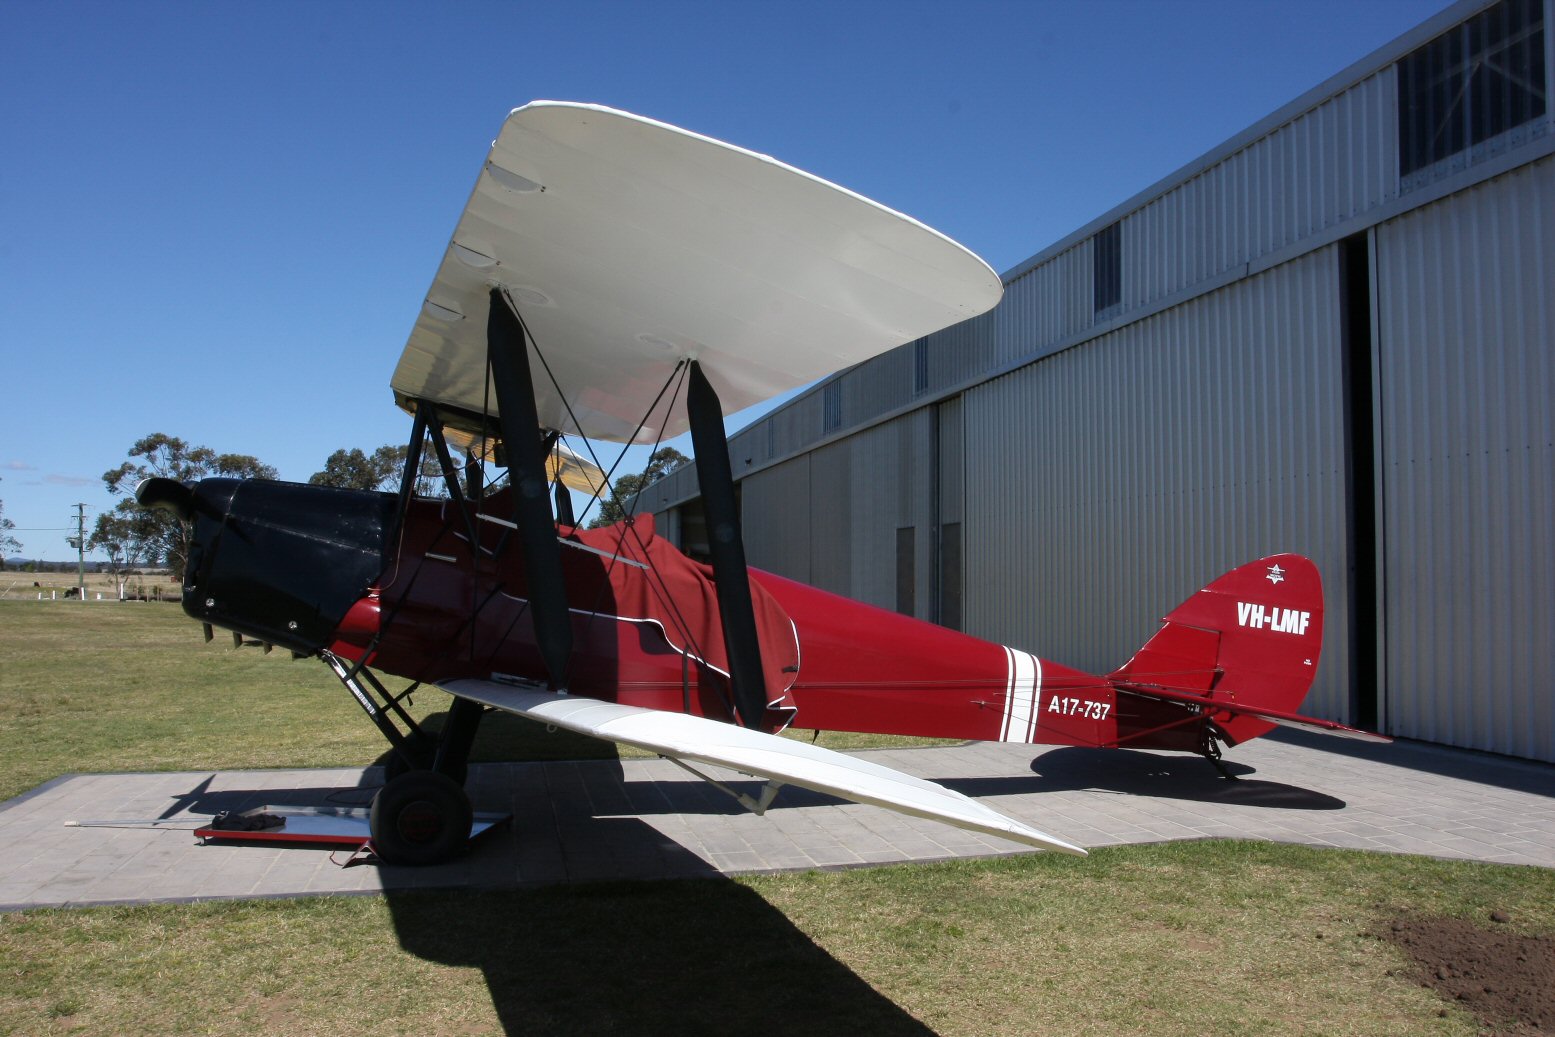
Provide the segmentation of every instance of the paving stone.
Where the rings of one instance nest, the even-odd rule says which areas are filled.
[[[220,810],[262,805],[365,806],[382,780],[381,768],[65,776],[0,806],[0,911],[50,905],[459,887],[509,887],[610,878],[653,878],[754,873],[1029,852],[1011,842],[786,787],[763,818],[747,814],[724,794],[662,759],[474,765],[469,786],[477,809],[512,812],[514,822],[483,835],[464,858],[436,868],[341,867],[349,852],[266,844],[199,844],[188,831]],[[1285,732],[1235,749],[1226,758],[1241,780],[1216,779],[1199,761],[1178,755],[988,744],[864,752],[865,758],[955,786],[1044,831],[1086,846],[1213,837],[1250,838],[1555,867],[1555,767],[1412,743],[1367,747]],[[715,776],[748,795],[759,794],[761,783],[720,771]],[[141,821],[125,827],[65,827],[68,820]],[[181,826],[144,824],[154,818],[179,818]]]

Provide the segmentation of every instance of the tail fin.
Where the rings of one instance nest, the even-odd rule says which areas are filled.
[[[1322,721],[1308,722],[1293,713],[1309,691],[1322,645],[1323,601],[1320,575],[1314,563],[1300,555],[1282,554],[1264,558],[1232,570],[1202,589],[1165,617],[1162,628],[1127,663],[1108,678],[1132,691],[1180,702],[1202,702],[1207,696],[1226,707],[1215,719],[1228,743],[1234,745],[1268,732],[1276,722],[1300,722],[1342,732],[1348,729]]]

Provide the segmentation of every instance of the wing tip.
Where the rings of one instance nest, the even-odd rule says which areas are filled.
[[[1063,840],[1027,826],[1022,826],[1024,830],[1019,837],[1019,841],[1026,843],[1044,851],[1055,852],[1078,857],[1088,857],[1089,853],[1087,849]]]

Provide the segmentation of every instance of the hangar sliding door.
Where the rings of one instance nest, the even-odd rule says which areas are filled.
[[[1395,735],[1555,761],[1555,551],[1555,418],[1555,291],[1555,159],[1546,159],[1378,226],[1376,231],[1380,456],[1386,725]]]

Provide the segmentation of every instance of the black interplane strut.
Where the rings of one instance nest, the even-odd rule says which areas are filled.
[[[546,473],[546,451],[541,438],[524,328],[497,288],[491,290],[488,323],[488,353],[514,493],[514,521],[518,529],[537,640],[553,689],[563,688],[572,646],[572,629]]]
[[[414,495],[428,423],[423,403],[418,401],[413,414],[413,430],[407,445],[407,454],[399,489],[394,521],[385,540],[385,551],[386,561],[392,551],[392,545],[397,544],[408,510],[408,505]]]
[[[766,712],[767,698],[739,516],[720,401],[697,362],[690,363],[687,408],[700,487],[704,502],[716,589],[729,664],[733,697],[739,720],[747,728],[759,728]]]
[[[570,494],[562,478],[562,463],[558,453],[559,432],[552,431],[542,438],[543,449],[548,459],[547,464],[554,460],[556,464],[556,477],[554,481],[554,497],[556,520],[562,526],[576,527],[577,523],[574,513]]]
[[[559,477],[555,484],[555,504],[557,521],[562,525],[575,527],[577,524],[570,494],[566,486]]]

